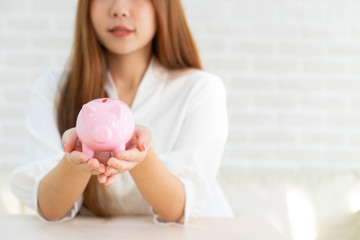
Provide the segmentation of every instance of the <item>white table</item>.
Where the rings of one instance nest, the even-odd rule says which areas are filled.
[[[261,220],[255,219],[247,219],[235,218],[231,219],[207,218],[192,219],[186,226],[172,224],[170,225],[158,225],[154,223],[151,217],[120,217],[107,219],[94,217],[84,217],[78,216],[74,220],[61,223],[45,223],[40,221],[37,216],[29,215],[0,215],[0,239],[9,239],[13,240],[20,239],[32,239],[36,240],[47,239],[75,240],[83,239],[90,240],[94,239],[109,240],[113,239],[130,240],[159,240],[163,239],[170,240],[188,240],[193,239],[199,240],[206,239],[227,240],[231,239],[258,240],[282,240],[289,239],[278,232],[269,224]]]

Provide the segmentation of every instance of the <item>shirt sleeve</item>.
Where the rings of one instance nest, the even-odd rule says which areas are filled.
[[[36,211],[41,220],[47,221],[41,215],[38,208],[38,201],[37,196],[39,183],[45,175],[57,165],[64,155],[60,135],[57,128],[56,121],[56,115],[55,100],[58,82],[62,73],[48,72],[39,78],[32,87],[29,98],[26,121],[26,128],[28,135],[28,141],[26,155],[26,163],[13,171],[10,178],[10,186],[13,193],[22,203]],[[73,218],[79,210],[82,202],[82,196],[76,202],[71,210],[64,217],[57,221],[64,221]]]
[[[159,154],[159,157],[168,169],[181,180],[184,185],[186,197],[185,204],[185,213],[179,223],[183,224],[187,222],[190,217],[197,217],[201,212],[212,197],[212,190],[215,184],[222,157],[228,134],[228,123],[226,101],[226,89],[221,79],[211,75],[199,81],[193,88],[190,94],[186,113],[183,124],[173,149],[171,152]],[[154,220],[158,223],[163,221],[155,214]]]

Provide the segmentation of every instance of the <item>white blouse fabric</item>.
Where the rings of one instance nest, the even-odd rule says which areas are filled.
[[[171,71],[162,67],[157,60],[153,58],[140,84],[131,108],[134,115],[135,123],[149,127],[153,137],[151,145],[164,165],[184,183],[186,196],[185,214],[179,223],[186,223],[190,217],[233,217],[233,212],[216,179],[228,133],[228,124],[226,106],[226,92],[223,82],[217,77],[204,71],[196,70]],[[37,198],[37,192],[39,183],[44,176],[57,165],[64,155],[61,137],[58,132],[56,121],[56,109],[55,105],[58,94],[58,86],[63,80],[61,71],[48,71],[37,80],[31,90],[26,121],[26,127],[29,134],[29,141],[27,155],[27,163],[15,169],[11,176],[10,184],[12,191],[19,199],[23,203],[36,211],[41,219],[45,221],[38,211]],[[151,207],[142,196],[129,173],[125,171],[113,185],[106,187],[106,192],[115,200],[106,203],[114,215],[153,215],[155,222],[160,223],[161,219],[153,212]],[[60,221],[72,219],[78,213],[87,212],[82,205],[83,197],[80,197],[69,212]],[[108,80],[106,84],[106,90],[110,98],[119,99],[113,79],[108,72]]]

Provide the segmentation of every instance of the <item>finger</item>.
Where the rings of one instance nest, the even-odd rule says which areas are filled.
[[[89,159],[87,155],[82,152],[76,151],[72,151],[71,153],[67,153],[68,157],[72,163],[77,164],[86,163]]]
[[[119,160],[123,160],[133,162],[138,162],[140,158],[139,155],[140,154],[141,154],[140,150],[138,148],[135,148],[121,152],[117,154],[117,159]]]
[[[98,169],[100,166],[100,164],[98,160],[94,158],[91,158],[87,163],[90,167],[94,169]]]
[[[103,174],[99,174],[98,177],[98,182],[101,184],[105,183],[107,179],[107,176]]]
[[[137,143],[137,148],[142,152],[144,152],[145,151],[147,146],[146,147],[146,143],[145,140],[143,140],[139,139]]]
[[[117,168],[118,168],[119,164],[119,159],[113,157],[109,159],[107,163],[108,167]]]
[[[98,159],[94,158],[90,159],[87,163],[87,164],[91,169],[96,170],[95,174],[101,174],[105,173],[106,167],[105,168],[104,164],[100,163]]]
[[[113,184],[120,176],[119,172],[118,174],[113,175],[107,178],[105,184],[107,186],[109,186]]]
[[[122,173],[126,171],[130,170],[138,164],[139,163],[135,161],[133,162],[124,160],[120,160],[116,159],[116,161],[111,162],[111,167],[112,168],[108,167],[106,174],[107,175],[109,176],[114,175],[114,170],[111,169],[114,169],[116,170],[116,172]]]
[[[69,152],[73,151],[75,149],[77,137],[76,130],[75,128],[71,128],[64,132],[63,136],[62,137],[62,142],[64,147],[64,151]]]
[[[116,169],[112,167],[108,167],[105,171],[105,175],[108,176],[108,177],[118,173],[120,172]]]
[[[128,171],[135,167],[138,163],[139,162],[132,162],[126,161],[122,161],[121,165],[122,163],[121,169],[124,171]]]
[[[113,157],[109,159],[107,163],[108,166],[105,171],[105,175],[108,176],[115,174],[117,171],[118,173],[118,169],[120,169],[120,160],[117,159]]]
[[[75,150],[78,151],[82,151],[82,145],[81,141],[77,138],[75,145]]]
[[[137,140],[135,143],[136,147],[142,152],[143,152],[146,150],[147,146],[151,141],[152,135],[150,129],[144,126],[138,125],[137,124],[136,129],[134,135],[136,136],[136,140]]]
[[[98,174],[102,174],[105,173],[106,168],[104,164],[100,163],[100,165],[98,169],[96,170],[98,170]]]
[[[86,169],[84,170],[88,170],[86,171],[90,172],[91,175],[98,175],[101,174],[97,171],[99,170],[93,169],[89,166],[87,165],[85,165]]]

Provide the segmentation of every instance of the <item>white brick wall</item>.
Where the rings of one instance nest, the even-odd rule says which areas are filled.
[[[256,0],[210,1],[184,1],[190,22],[208,70],[216,73],[222,77],[226,83],[229,96],[229,106],[231,132],[226,151],[224,164],[228,166],[238,166],[243,169],[274,168],[349,168],[358,167],[358,159],[360,155],[359,135],[360,119],[359,111],[360,73],[360,24],[360,2],[355,0],[318,0],[312,1],[294,0],[290,1],[274,0]]]
[[[356,0],[316,0],[312,1],[296,0],[289,1],[277,0],[228,0],[224,1],[204,0],[183,0],[184,5],[191,28],[198,43],[206,68],[222,77],[228,89],[228,104],[230,123],[230,135],[225,154],[224,165],[251,169],[255,168],[320,167],[329,167],[333,166],[354,167],[360,155],[360,79],[360,2]],[[25,140],[24,135],[24,107],[31,84],[39,75],[48,69],[62,67],[69,53],[72,41],[74,15],[77,0],[13,0],[0,2],[0,150],[2,163],[19,163],[23,161]]]
[[[70,51],[72,40],[74,14],[77,1],[70,0],[64,1],[24,0],[0,1],[0,116],[0,152],[2,153],[1,164],[8,164],[11,166],[18,164],[24,161],[24,151],[26,143],[24,122],[25,108],[28,96],[29,89],[35,79],[42,73],[48,69],[57,68],[63,66]]]

